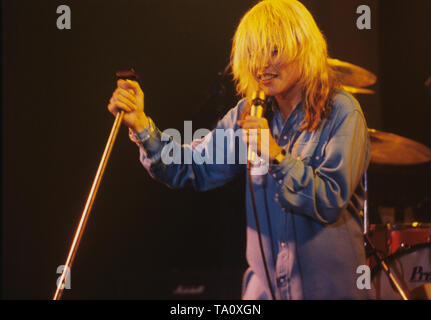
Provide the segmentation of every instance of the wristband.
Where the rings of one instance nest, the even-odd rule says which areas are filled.
[[[152,124],[152,122],[148,117],[149,123],[149,124],[147,128],[140,132],[138,132],[138,133],[131,129],[129,131],[129,135],[131,140],[136,143],[143,145],[146,141],[150,139],[151,136],[154,131],[154,128]]]

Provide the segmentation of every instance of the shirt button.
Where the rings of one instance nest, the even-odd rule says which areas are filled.
[[[274,177],[272,178],[276,178],[276,174],[271,175]]]
[[[284,182],[281,180],[279,180],[278,183],[281,184]]]
[[[277,281],[279,286],[282,287],[284,287],[287,280],[287,276],[283,276],[279,277]]]
[[[284,136],[283,139],[286,140],[287,140],[287,136]]]

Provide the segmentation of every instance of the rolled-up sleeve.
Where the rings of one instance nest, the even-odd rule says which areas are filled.
[[[288,154],[280,164],[271,167],[271,173],[279,185],[278,196],[280,205],[294,213],[305,215],[323,224],[331,224],[337,221],[342,211],[347,205],[362,177],[368,165],[369,159],[369,142],[367,126],[362,113],[355,109],[349,112],[337,122],[331,135],[324,149],[324,157],[320,165],[315,168],[311,165],[307,165],[301,160],[295,158]]]

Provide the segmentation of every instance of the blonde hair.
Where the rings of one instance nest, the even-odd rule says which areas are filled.
[[[331,95],[337,85],[337,81],[328,63],[328,55],[326,41],[309,11],[297,0],[263,0],[248,11],[242,19],[235,33],[231,55],[233,75],[237,85],[237,91],[239,95],[249,98],[259,87],[256,77],[257,72],[263,69],[271,61],[293,63],[299,68],[300,79],[303,90],[303,108],[305,112],[305,117],[300,130],[316,130],[323,117],[329,115]]]

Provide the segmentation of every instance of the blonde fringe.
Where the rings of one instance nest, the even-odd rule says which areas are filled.
[[[332,91],[339,86],[335,77],[328,63],[328,56],[326,40],[309,12],[298,0],[263,0],[248,11],[241,20],[234,37],[231,56],[233,74],[238,94],[244,97],[251,97],[252,93],[258,90],[259,86],[255,76],[259,70],[263,70],[270,62],[292,62],[297,64],[301,74],[300,78],[303,86],[303,106],[305,113],[305,117],[300,129],[310,131],[316,130],[322,119],[328,115],[330,111]]]

